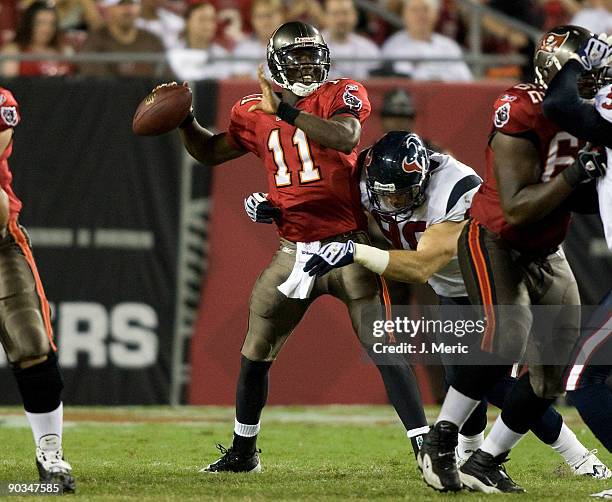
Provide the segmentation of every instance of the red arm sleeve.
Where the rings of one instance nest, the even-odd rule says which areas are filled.
[[[0,88],[0,132],[1,132],[14,127],[18,124],[21,118],[18,104],[11,92],[4,88]]]
[[[341,79],[331,87],[335,92],[330,96],[331,98],[326,119],[335,116],[351,116],[356,118],[363,124],[369,116],[371,111],[371,107],[366,89],[363,85],[355,81],[348,79]]]
[[[231,111],[230,118],[230,123],[228,129],[228,138],[238,147],[255,154],[259,156],[255,121],[256,115],[247,111],[249,107],[253,105],[257,100],[261,100],[261,95],[248,96],[243,98],[234,105]]]

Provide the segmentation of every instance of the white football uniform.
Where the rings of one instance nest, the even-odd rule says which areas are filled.
[[[360,185],[362,206],[374,217],[385,237],[395,249],[416,250],[419,239],[428,227],[445,221],[456,222],[463,221],[482,180],[473,169],[450,156],[435,152],[430,155],[432,166],[439,164],[432,171],[425,193],[425,202],[410,213],[406,219],[398,222],[392,217],[381,215],[375,212],[368,195],[365,179],[365,169],[362,173]],[[438,295],[448,297],[465,297],[467,294],[459,266],[457,255],[445,266],[427,281]]]
[[[605,236],[608,247],[612,250],[612,175],[610,163],[612,160],[612,149],[606,148],[608,163],[608,170],[606,175],[597,180],[597,187],[600,213],[603,223]],[[595,99],[595,105],[597,110],[602,117],[612,123],[612,85],[608,85],[599,90]]]

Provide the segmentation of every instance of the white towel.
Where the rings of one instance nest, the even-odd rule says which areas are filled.
[[[296,245],[296,254],[295,263],[291,273],[284,283],[278,286],[279,291],[289,298],[304,299],[308,298],[312,290],[316,277],[309,274],[303,270],[306,263],[312,255],[317,253],[322,245],[319,241],[304,243],[299,241]]]

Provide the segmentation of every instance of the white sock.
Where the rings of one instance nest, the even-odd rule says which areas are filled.
[[[588,453],[588,449],[580,443],[573,431],[563,423],[558,439],[553,443],[550,446],[564,458],[567,464],[571,466],[584,457]]]
[[[482,446],[484,439],[484,431],[474,436],[467,436],[460,434],[458,436],[458,453],[461,458],[466,458],[470,456],[474,452]]]
[[[39,446],[41,437],[53,434],[59,436],[59,443],[61,446],[63,419],[63,403],[60,403],[57,409],[46,413],[32,413],[25,411],[26,416],[30,424],[36,446]]]
[[[457,425],[459,429],[460,429],[480,402],[480,401],[469,398],[458,391],[451,386],[444,400],[440,413],[436,422],[447,421]]]
[[[254,437],[259,433],[260,429],[260,422],[254,425],[243,424],[239,422],[235,418],[235,424],[234,433],[239,436],[246,437]]]
[[[490,454],[495,457],[512,449],[524,435],[511,430],[503,421],[500,414],[495,422],[490,432],[481,446],[480,449]]]

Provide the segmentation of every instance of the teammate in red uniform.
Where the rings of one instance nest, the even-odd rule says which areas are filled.
[[[528,348],[544,358],[550,357],[551,347],[528,345],[533,321],[529,306],[534,305],[578,306],[580,302],[576,281],[559,246],[565,237],[570,219],[570,199],[578,185],[597,174],[577,160],[579,141],[544,117],[541,106],[546,86],[567,59],[575,57],[587,62],[598,57],[597,50],[587,54],[579,50],[593,35],[578,26],[557,27],[543,36],[535,53],[537,84],[520,84],[508,90],[495,101],[492,130],[487,151],[487,169],[485,181],[473,200],[470,220],[459,238],[458,251],[461,268],[471,304],[482,305],[488,323],[481,342],[483,366],[459,367],[435,425],[430,432],[419,455],[425,481],[436,489],[459,490],[464,485],[471,489],[490,493],[524,491],[509,478],[502,466],[510,450],[563,391],[563,372],[579,334],[580,318],[577,306],[559,310],[554,324],[565,328],[555,332],[555,364],[532,362],[506,399],[502,412],[483,444],[458,471],[453,456],[458,431],[491,385],[508,372],[512,363],[521,359]],[[505,312],[494,308],[499,305],[517,305],[525,308]]]
[[[216,165],[251,152],[262,159],[268,176],[269,203],[264,196],[250,200],[248,210],[278,224],[281,244],[269,265],[258,278],[251,295],[248,331],[242,349],[241,367],[237,388],[234,440],[231,449],[219,448],[223,454],[220,459],[204,468],[203,472],[258,472],[261,468],[256,443],[261,413],[267,398],[269,368],[286,340],[316,297],[328,294],[337,297],[347,305],[354,329],[359,334],[362,313],[366,307],[382,308],[387,289],[377,275],[356,263],[317,279],[302,271],[304,264],[322,243],[333,241],[367,243],[366,220],[360,204],[359,177],[356,160],[362,124],[371,112],[366,89],[360,83],[347,79],[325,82],[330,64],[328,48],[318,30],[304,23],[292,22],[280,26],[271,38],[267,51],[268,64],[274,81],[283,88],[282,98],[276,95],[260,69],[259,77],[262,93],[244,97],[232,108],[229,131],[215,135],[200,127],[190,116],[181,127],[181,136],[188,151],[197,159],[208,165]],[[428,430],[414,376],[406,363],[384,361],[377,357],[376,362],[390,399],[408,432],[416,453],[422,434]],[[359,339],[370,355],[374,340],[366,340],[363,336]]]
[[[8,163],[13,147],[13,129],[20,121],[19,105],[9,90],[0,87],[0,311],[0,338],[15,376],[33,434],[36,446],[36,461],[41,482],[59,482],[64,492],[74,492],[75,484],[70,465],[64,460],[61,446],[63,413],[61,394],[63,383],[55,352],[48,305],[26,234],[17,221],[22,204],[12,191],[12,176]]]

